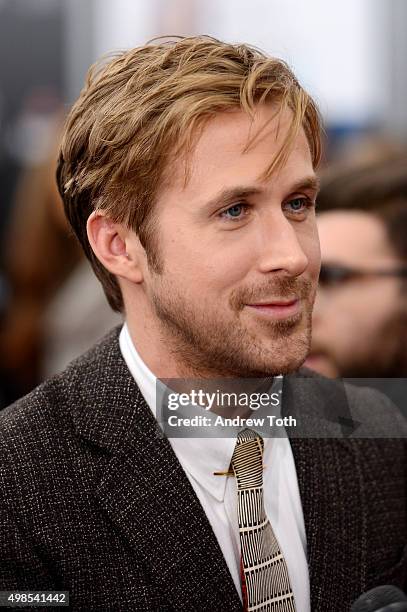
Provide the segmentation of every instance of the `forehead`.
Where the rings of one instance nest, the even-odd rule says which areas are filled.
[[[347,211],[330,211],[319,214],[317,218],[318,229],[320,238],[322,260],[354,265],[364,263],[373,265],[375,262],[380,263],[387,261],[392,262],[397,259],[389,241],[383,222],[373,214],[363,211]]]
[[[171,166],[171,175],[169,183],[176,190],[196,195],[203,190],[209,194],[213,186],[225,188],[233,187],[238,177],[240,183],[248,183],[261,182],[265,173],[286,140],[293,116],[289,109],[285,109],[279,113],[277,108],[268,103],[257,107],[254,119],[243,111],[235,110],[219,113],[204,124],[194,147],[187,160],[179,160]],[[290,179],[297,180],[303,176],[314,175],[308,141],[302,128],[292,146],[285,164],[274,172],[269,181],[280,183]],[[186,168],[188,172],[188,180],[184,181]]]

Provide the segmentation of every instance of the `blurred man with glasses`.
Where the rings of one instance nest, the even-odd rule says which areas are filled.
[[[344,168],[328,171],[323,179],[318,203],[319,209],[318,226],[320,235],[322,262],[319,291],[314,310],[312,351],[305,365],[331,377],[407,377],[407,155],[398,155],[384,161],[377,161],[363,167]]]

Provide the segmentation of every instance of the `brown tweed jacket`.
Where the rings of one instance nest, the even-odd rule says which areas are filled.
[[[61,373],[0,414],[0,590],[70,590],[71,610],[236,612],[242,608],[223,555],[205,514],[167,439],[159,435],[157,424],[128,370],[118,347],[118,329]],[[291,438],[306,525],[312,612],[344,612],[363,591],[381,584],[393,584],[405,590],[407,586],[407,467],[403,440],[356,439],[351,434],[341,438],[316,439]],[[335,436],[349,416],[362,422],[367,409],[376,415],[368,426],[380,435],[380,427],[393,425],[396,432],[405,426],[382,395],[364,389],[348,388],[348,404],[350,411],[340,424],[327,421],[327,429]],[[286,377],[283,408],[315,415],[326,407],[326,391],[335,397],[335,383],[314,376],[315,388],[298,386],[299,374]]]

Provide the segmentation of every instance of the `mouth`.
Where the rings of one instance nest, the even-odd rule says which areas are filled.
[[[300,300],[297,298],[289,300],[279,299],[253,304],[247,304],[246,306],[260,315],[269,318],[278,320],[294,316],[300,314]]]

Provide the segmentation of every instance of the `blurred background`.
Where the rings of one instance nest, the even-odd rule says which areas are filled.
[[[386,162],[388,168],[398,167],[396,194],[393,187],[380,192],[380,206],[396,197],[406,209],[407,83],[407,2],[403,0],[346,0],[336,3],[321,0],[181,0],[0,0],[0,408],[22,395],[44,378],[62,369],[68,361],[85,350],[121,319],[109,311],[99,288],[66,226],[54,180],[55,160],[60,127],[67,110],[79,94],[88,66],[104,53],[142,44],[152,37],[168,34],[209,34],[229,42],[247,42],[286,60],[320,107],[325,120],[327,135],[321,174],[323,182],[341,168],[337,185],[349,180],[348,171],[366,167],[367,182],[380,171],[374,165]],[[370,270],[370,279],[384,266],[394,271],[394,282],[400,282],[406,265],[402,245],[391,261],[387,255]],[[310,365],[330,375],[341,375],[341,369],[320,366],[321,342]],[[407,376],[403,369],[397,367],[390,372],[372,369],[371,375]],[[405,318],[395,333],[407,344]],[[340,264],[340,254],[334,253],[333,264]],[[356,206],[344,200],[337,207]],[[369,309],[368,298],[364,301],[365,316]],[[353,198],[366,198],[366,190]],[[369,257],[362,266],[369,266]],[[406,355],[399,355],[400,364]]]

